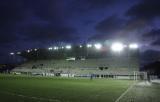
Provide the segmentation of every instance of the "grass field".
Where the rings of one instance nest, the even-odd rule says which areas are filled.
[[[46,77],[30,77],[24,76],[4,75],[0,75],[0,102],[114,102],[132,83],[133,85],[133,81],[125,80],[102,79],[94,79],[92,80],[88,79],[58,78],[54,77],[50,78]]]
[[[140,86],[138,85],[133,86],[133,88],[118,102],[160,102],[160,84],[151,84],[151,86],[141,85]]]

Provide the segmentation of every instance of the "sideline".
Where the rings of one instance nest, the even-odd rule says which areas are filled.
[[[15,96],[19,96],[20,97],[32,99],[44,101],[55,102],[62,102],[59,100],[50,98],[46,98],[34,97],[30,96],[32,97],[21,94],[18,94],[10,92],[3,92],[1,91],[0,93],[2,93]]]
[[[133,87],[134,86],[135,86],[137,82],[136,80],[130,87],[117,98],[115,102],[119,102],[121,98],[125,97],[123,96],[126,95]]]

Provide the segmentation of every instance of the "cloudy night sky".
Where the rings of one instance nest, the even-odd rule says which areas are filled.
[[[160,50],[160,0],[0,0],[0,14],[1,12],[0,21],[0,51],[1,63],[6,61],[9,53],[13,51],[19,51],[24,50],[30,48],[35,48],[46,47],[51,45],[57,42],[74,43],[80,44],[91,40],[124,39],[128,41],[132,41],[136,42],[140,45],[140,49],[142,58],[146,60],[150,60],[149,56],[155,59],[159,59],[158,55]]]

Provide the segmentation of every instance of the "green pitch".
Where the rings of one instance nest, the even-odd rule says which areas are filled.
[[[135,85],[122,99],[118,102],[160,102],[160,97],[159,99],[160,95],[160,84],[157,84],[153,83],[149,86],[143,85]]]
[[[133,85],[133,81],[127,80],[123,80],[103,79],[95,79],[91,80],[89,79],[63,78],[58,78],[54,77],[50,78],[46,77],[30,77],[24,76],[4,75],[0,75],[0,102],[114,102],[132,83]]]

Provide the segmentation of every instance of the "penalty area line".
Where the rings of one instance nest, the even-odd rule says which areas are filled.
[[[131,86],[118,97],[115,102],[119,102],[120,100],[121,99],[131,90],[136,83],[135,81]]]

